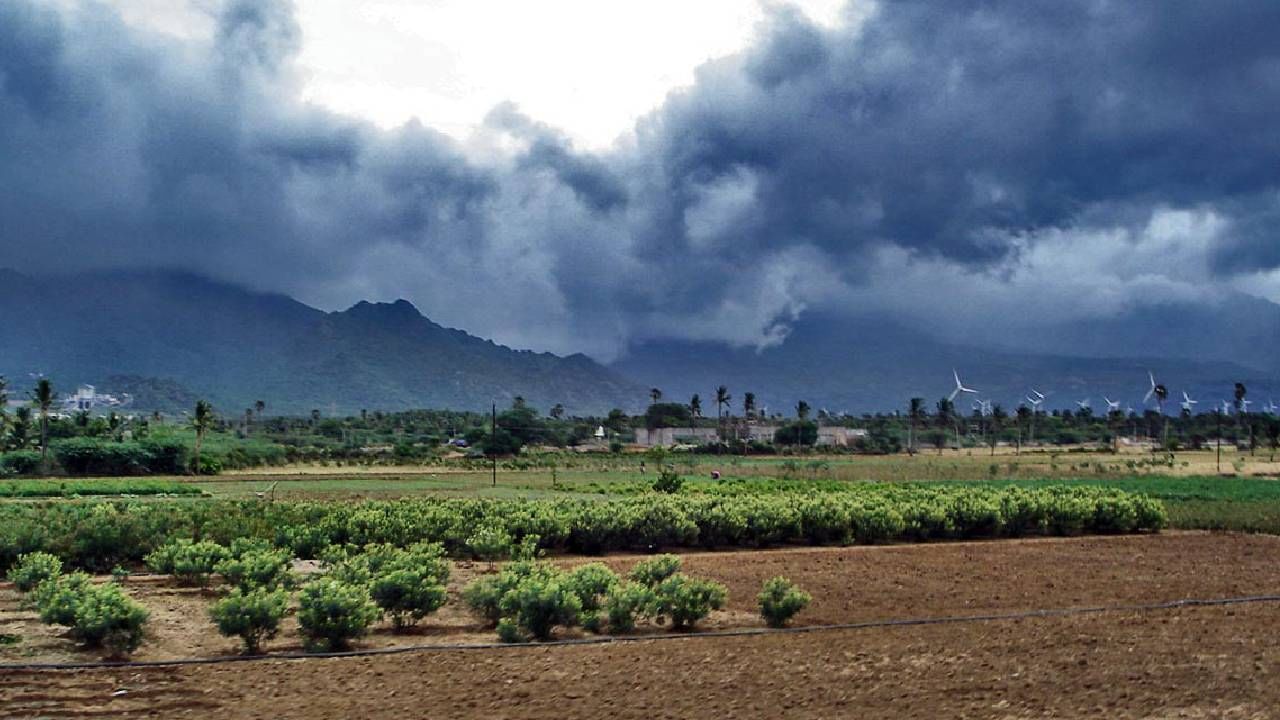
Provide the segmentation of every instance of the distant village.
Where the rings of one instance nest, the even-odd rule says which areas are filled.
[[[88,384],[81,384],[73,393],[61,396],[57,400],[57,404],[52,414],[55,417],[68,417],[79,412],[98,412],[129,408],[133,402],[132,396],[126,392],[116,395],[98,392],[95,386]],[[15,408],[29,404],[29,401],[21,397],[9,397],[8,406]]]
[[[722,437],[720,428],[696,427],[677,428],[635,429],[635,444],[647,447],[719,443]],[[819,426],[816,445],[832,447],[847,447],[868,434],[866,429],[834,426]],[[773,443],[776,433],[782,428],[778,424],[748,424],[730,428],[730,439],[748,442]]]

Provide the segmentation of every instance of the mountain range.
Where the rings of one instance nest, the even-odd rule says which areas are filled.
[[[223,413],[237,413],[263,399],[270,413],[350,413],[365,409],[400,410],[423,407],[488,410],[492,402],[506,408],[517,395],[545,410],[560,402],[571,413],[603,412],[627,398],[642,398],[646,390],[583,355],[562,356],[511,349],[429,321],[405,300],[389,303],[360,302],[342,312],[324,312],[279,294],[258,293],[188,274],[163,272],[102,273],[39,279],[8,271],[0,274],[0,373],[10,376],[14,389],[32,373],[44,373],[64,390],[87,381],[105,392],[142,392],[167,384],[169,392],[156,397],[184,398],[181,388],[211,400]],[[153,404],[138,396],[138,405]]]
[[[1165,308],[1161,317],[1116,318],[1100,328],[1060,327],[1036,351],[948,342],[889,320],[808,314],[797,321],[784,343],[761,351],[706,341],[653,341],[634,345],[625,357],[607,366],[578,353],[567,357],[509,348],[430,321],[408,302],[358,303],[341,312],[325,312],[279,294],[261,293],[186,273],[152,271],[106,272],[57,277],[35,277],[0,269],[0,373],[11,378],[11,394],[18,395],[31,373],[49,375],[62,390],[90,382],[103,391],[132,393],[139,408],[174,410],[188,407],[195,397],[208,397],[223,413],[237,413],[263,399],[270,414],[351,413],[364,409],[441,408],[487,410],[492,402],[503,408],[519,395],[543,411],[559,403],[571,414],[599,414],[616,407],[636,413],[648,402],[649,387],[661,388],[666,399],[683,402],[698,392],[706,414],[715,413],[714,388],[726,384],[738,411],[745,391],[755,392],[758,406],[789,415],[798,399],[831,411],[868,412],[901,408],[915,395],[931,403],[952,391],[952,369],[959,369],[966,384],[1011,410],[1033,387],[1048,393],[1050,406],[1071,408],[1086,396],[1100,409],[1103,395],[1139,408],[1152,370],[1178,400],[1183,389],[1202,400],[1201,410],[1230,395],[1232,382],[1245,382],[1260,404],[1280,389],[1270,361],[1280,347],[1280,307],[1264,301],[1241,302],[1216,310]],[[1181,338],[1208,332],[1212,351]],[[1166,327],[1166,332],[1141,335],[1134,327]],[[1106,339],[1132,336],[1136,345]]]

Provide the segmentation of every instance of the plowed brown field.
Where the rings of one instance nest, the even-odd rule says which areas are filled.
[[[921,626],[887,627],[739,637],[696,637],[603,645],[426,651],[371,657],[64,671],[0,671],[0,717],[132,717],[431,718],[898,717],[1211,717],[1280,718],[1280,602]],[[802,625],[914,617],[929,617],[1280,593],[1280,537],[1172,533],[1162,536],[713,553],[686,556],[687,571],[716,578],[730,586],[731,606],[712,626],[749,626],[754,595],[765,578],[784,573],[815,594],[815,602],[797,621]],[[610,564],[626,565],[631,558],[610,558]],[[384,645],[379,632],[366,646]]]

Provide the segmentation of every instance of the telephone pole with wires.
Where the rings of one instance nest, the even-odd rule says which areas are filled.
[[[496,488],[497,468],[497,454],[496,431],[496,402],[492,404],[491,415],[491,448],[490,448],[492,463],[492,486]]]

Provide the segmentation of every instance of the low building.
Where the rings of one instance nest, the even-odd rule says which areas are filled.
[[[779,425],[767,424],[758,425],[756,424],[751,424],[739,429],[741,437],[748,442],[773,443],[776,434],[780,427]]]
[[[867,436],[867,430],[859,428],[849,428],[836,426],[819,427],[816,444],[820,446],[845,447],[852,445],[858,440]]]
[[[715,428],[704,428],[684,427],[682,428],[661,428],[651,429],[641,428],[636,430],[636,444],[647,447],[668,446],[680,444],[703,444],[717,441],[719,437],[718,432]]]

